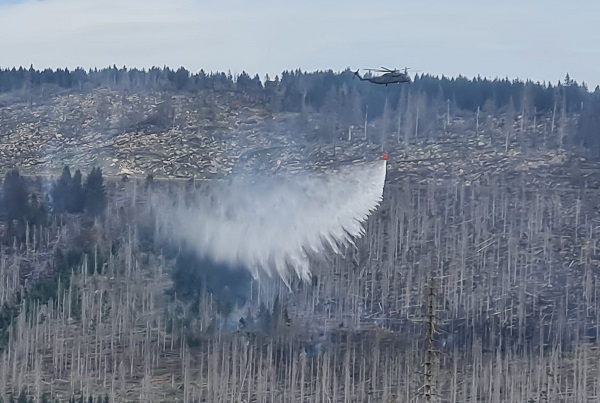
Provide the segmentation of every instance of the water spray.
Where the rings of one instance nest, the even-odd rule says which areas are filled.
[[[278,276],[289,286],[290,277],[294,275],[307,282],[310,278],[309,254],[321,254],[328,249],[341,254],[342,247],[350,245],[365,233],[363,224],[382,201],[388,156],[385,152],[380,160],[334,168],[319,174],[309,175],[305,173],[286,176],[254,176],[239,178],[213,186],[208,192],[197,192],[188,203],[180,201],[160,213],[163,229],[170,238],[184,244],[204,258],[233,267],[244,267],[257,279],[264,275],[271,277]]]

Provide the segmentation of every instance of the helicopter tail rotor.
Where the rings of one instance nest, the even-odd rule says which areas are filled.
[[[404,73],[407,74],[408,70],[411,70],[413,72],[418,73],[423,71],[419,70],[414,70],[414,69],[409,67],[405,67],[404,69]]]

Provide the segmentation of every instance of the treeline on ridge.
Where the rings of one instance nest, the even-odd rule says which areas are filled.
[[[42,94],[41,88],[51,86],[64,89],[87,91],[100,87],[107,87],[115,90],[140,92],[155,91],[173,91],[193,94],[204,90],[241,92],[259,101],[277,105],[277,110],[299,112],[307,108],[319,111],[327,105],[327,97],[333,92],[337,94],[342,93],[347,100],[348,106],[358,102],[362,107],[368,105],[369,116],[379,116],[383,111],[386,100],[394,106],[402,99],[397,86],[380,86],[357,80],[349,69],[341,72],[326,71],[304,72],[300,70],[286,71],[271,79],[267,74],[262,81],[258,74],[253,77],[244,72],[237,75],[221,72],[208,73],[203,70],[193,73],[182,67],[175,69],[154,67],[148,70],[113,66],[101,69],[49,69],[41,70],[22,68],[0,69],[0,93],[23,91],[31,96]],[[592,96],[584,82],[580,84],[567,74],[563,81],[556,84],[498,78],[492,79],[477,77],[471,79],[461,76],[455,78],[441,77],[428,74],[416,74],[413,84],[409,84],[410,93],[422,93],[430,99],[442,102],[452,102],[457,109],[474,111],[480,108],[502,108],[513,102],[519,110],[522,102],[539,111],[550,111],[564,99],[567,112],[578,112]],[[598,85],[594,92],[600,93]]]

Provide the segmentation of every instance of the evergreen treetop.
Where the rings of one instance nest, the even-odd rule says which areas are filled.
[[[101,215],[107,207],[107,198],[106,189],[103,182],[102,170],[98,167],[94,167],[86,178],[85,187],[84,185],[85,209],[88,214],[94,217]]]
[[[24,179],[20,176],[19,171],[15,169],[7,173],[3,182],[2,187],[1,207],[5,213],[7,221],[18,220],[20,221],[25,219],[28,212],[28,191]]]

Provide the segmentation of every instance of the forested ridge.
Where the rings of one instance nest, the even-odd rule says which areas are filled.
[[[124,169],[111,171],[147,174],[149,169],[157,175],[188,177],[194,175],[194,168],[219,174],[229,172],[247,147],[257,142],[290,146],[288,150],[294,153],[293,141],[306,144],[327,143],[340,147],[347,157],[352,141],[363,138],[366,143],[403,152],[409,144],[421,144],[410,153],[420,152],[423,139],[446,142],[448,137],[463,142],[473,134],[486,136],[491,150],[509,152],[515,141],[543,144],[545,148],[586,147],[592,157],[600,154],[600,124],[596,121],[600,111],[600,87],[592,91],[568,75],[556,83],[543,83],[519,80],[436,76],[415,73],[413,83],[384,86],[358,80],[349,69],[341,72],[325,71],[305,72],[300,70],[286,71],[275,77],[217,72],[191,72],[182,67],[175,70],[166,67],[141,70],[114,67],[86,70],[16,68],[0,70],[0,111],[2,126],[0,133],[11,145],[0,152],[12,168],[48,163],[48,148],[45,144],[49,139],[70,140],[70,145],[55,141],[50,150],[64,148],[63,155],[86,146],[93,135],[99,153],[117,157]],[[213,150],[219,149],[217,167],[209,167],[215,160],[196,160],[201,155],[190,150],[179,150],[193,159],[191,168],[179,166],[175,148],[160,157],[170,161],[164,166],[156,160],[146,160],[149,153],[138,145],[157,141],[140,133],[162,135],[174,142],[190,137]],[[37,148],[22,148],[23,138],[39,143]],[[132,159],[129,145],[137,147],[139,159]],[[81,165],[81,161],[70,160],[65,163]],[[105,157],[93,162],[99,166]]]
[[[257,74],[253,77],[244,72],[235,76],[228,72],[191,72],[182,67],[176,70],[166,67],[162,68],[154,67],[148,70],[113,66],[108,68],[86,70],[79,68],[73,70],[63,69],[6,68],[0,70],[0,93],[23,91],[35,94],[46,86],[54,86],[63,89],[89,90],[104,86],[113,89],[137,92],[156,91],[175,91],[183,93],[197,93],[202,90],[237,91],[256,96],[263,96],[267,99],[278,97],[281,110],[298,112],[303,106],[319,110],[325,105],[327,94],[333,91],[342,91],[344,97],[359,97],[361,104],[369,104],[369,112],[376,116],[382,113],[385,96],[389,96],[392,105],[398,101],[399,91],[393,91],[391,87],[366,85],[358,80],[354,80],[352,71],[335,72],[331,70],[308,72],[300,70],[287,70],[272,78],[267,75],[261,79]],[[564,94],[568,112],[580,111],[583,103],[590,101],[591,93],[584,83],[579,83],[567,74],[563,80],[555,83],[544,83],[504,78],[493,79],[477,77],[469,78],[461,76],[451,78],[416,73],[411,87],[411,91],[422,92],[430,99],[438,99],[444,102],[451,101],[460,109],[474,111],[485,106],[499,108],[507,106],[511,100],[519,110],[524,102],[526,107],[536,108],[540,111],[550,111]],[[593,93],[599,94],[600,89],[597,85]]]
[[[341,73],[288,71],[274,78],[158,68],[145,71],[113,67],[99,70],[64,70],[5,69],[0,72],[1,154],[6,162],[0,194],[0,324],[0,398],[4,401],[74,401],[349,402],[436,401],[423,391],[435,390],[455,401],[581,401],[595,399],[600,386],[597,345],[600,324],[597,190],[600,184],[595,161],[600,151],[600,93],[567,77],[555,84],[503,79],[452,78],[417,75],[412,84],[386,87],[358,81],[349,69]],[[292,281],[291,290],[276,280],[258,285],[246,269],[224,267],[171,240],[150,199],[165,194],[187,201],[220,181],[196,180],[198,175],[218,166],[227,174],[244,162],[266,173],[264,166],[300,170],[338,156],[370,158],[368,146],[379,154],[384,145],[391,155],[383,202],[367,222],[365,235],[341,255],[314,262],[310,283]],[[177,163],[187,170],[175,181],[171,171],[140,163],[140,170],[104,178],[105,169],[95,162],[121,163],[141,160],[144,153],[161,168]],[[45,165],[53,157],[60,168],[49,175]],[[111,156],[91,160],[102,151]]]

